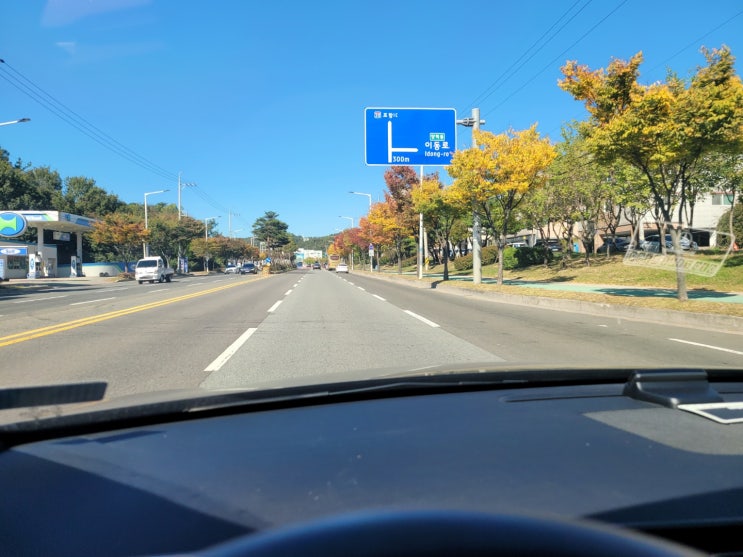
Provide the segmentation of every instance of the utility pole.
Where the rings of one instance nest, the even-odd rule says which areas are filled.
[[[179,170],[178,177],[178,221],[180,222],[182,214],[181,203],[181,191],[183,187],[192,187],[197,185],[191,182],[185,182],[185,183],[181,181],[181,173]],[[178,245],[178,274],[185,272],[186,266],[183,260],[183,256],[181,243],[179,240]]]
[[[473,207],[472,230],[473,241],[472,242],[473,266],[473,284],[479,284],[482,282],[481,243],[481,227],[480,216],[477,208]],[[457,124],[473,128],[472,146],[477,148],[477,142],[474,131],[479,130],[481,124],[485,124],[485,120],[480,119],[480,108],[472,108],[472,117],[460,120],[457,120]]]
[[[187,187],[192,187],[197,185],[192,182],[181,182],[181,171],[178,174],[178,219],[180,222],[182,213],[181,208],[181,192],[182,188]]]

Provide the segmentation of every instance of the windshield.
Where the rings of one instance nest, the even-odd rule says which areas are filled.
[[[590,375],[605,368],[740,368],[743,363],[743,256],[739,250],[743,229],[743,95],[739,58],[743,53],[743,14],[739,0],[722,0],[705,10],[693,1],[515,2],[220,2],[162,1],[64,2],[6,2],[0,35],[0,297],[1,388],[105,382],[104,402],[123,397],[132,406],[161,392],[254,390],[472,371],[577,368]],[[95,402],[64,403],[54,398],[0,414],[0,423],[95,409]]]

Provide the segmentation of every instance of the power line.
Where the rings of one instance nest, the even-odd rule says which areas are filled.
[[[652,72],[664,65],[674,58],[690,48],[697,46],[705,38],[743,14],[743,10],[740,11],[704,34],[680,49],[671,56],[651,69]]]
[[[682,48],[659,64],[650,69],[650,71],[654,71],[661,67],[680,54],[690,48],[697,46],[702,40],[740,16],[743,15],[743,9],[722,22]],[[576,115],[573,119],[578,119],[580,115]],[[555,129],[551,130],[555,132]]]
[[[100,145],[141,168],[170,181],[177,181],[177,174],[168,171],[132,150],[90,122],[11,66],[4,60],[0,58],[0,77],[53,114]],[[229,211],[204,191],[196,187],[196,194],[211,207],[221,212]]]
[[[161,177],[172,180],[176,175],[155,164],[124,145],[91,123],[22,74],[4,60],[0,58],[0,76],[7,82],[56,116],[70,125],[102,146],[132,163]]]
[[[578,39],[549,62],[538,72],[525,82],[508,96],[500,103],[483,115],[484,116],[491,113],[499,108],[529,84],[540,75],[552,67],[554,63],[562,58],[567,53],[622,7],[629,0],[624,0],[605,16],[595,24]]]
[[[546,41],[529,56],[524,61],[524,59],[564,18],[583,0],[577,0],[517,59],[482,93],[474,100],[470,104],[464,112],[475,106],[488,98],[504,84],[507,80],[518,72],[518,70],[512,71],[516,66],[523,67],[522,60],[525,63],[529,61],[553,39],[592,2],[589,0],[551,35]]]

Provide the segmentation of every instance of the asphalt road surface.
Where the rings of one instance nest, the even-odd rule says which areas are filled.
[[[685,327],[499,303],[472,295],[457,295],[429,289],[418,289],[360,274],[339,275],[328,271],[295,271],[271,277],[230,275],[177,278],[171,284],[97,283],[82,287],[62,282],[47,288],[0,288],[0,371],[3,387],[100,380],[109,382],[108,397],[181,388],[235,389],[342,380],[437,371],[456,366],[487,367],[559,366],[590,367],[740,367],[743,363],[740,335],[709,331],[699,327]]]

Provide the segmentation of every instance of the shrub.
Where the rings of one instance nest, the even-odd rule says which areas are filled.
[[[543,263],[545,254],[547,254],[547,261],[550,262],[554,259],[554,252],[541,246],[539,247],[523,247],[518,249],[516,255],[518,262],[518,266],[522,268],[534,265],[539,265]]]
[[[498,254],[497,246],[484,246],[481,251],[481,259],[482,265],[490,265],[496,262]]]
[[[471,252],[469,254],[455,258],[453,264],[455,270],[460,271],[468,270],[473,268],[473,258]]]
[[[517,253],[522,248],[515,248],[511,246],[506,246],[503,251],[503,268],[507,270],[511,270],[516,268],[520,266],[519,261],[517,257]]]

